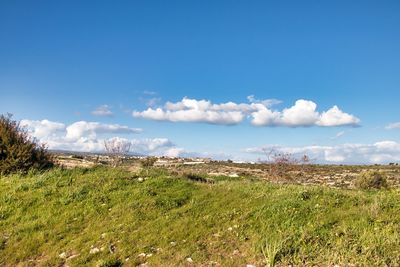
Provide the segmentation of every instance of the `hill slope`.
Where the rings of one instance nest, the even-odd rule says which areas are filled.
[[[242,178],[221,177],[213,184],[196,182],[183,178],[169,176],[161,171],[153,170],[143,182],[137,176],[123,170],[102,168],[66,170],[56,169],[43,173],[32,173],[26,176],[14,175],[0,178],[0,266],[37,266],[94,266],[135,266],[146,263],[150,266],[243,266],[250,264],[261,266],[275,259],[277,265],[314,265],[325,266],[354,264],[369,266],[395,266],[400,260],[400,194],[399,190],[370,192],[289,185],[278,185]]]

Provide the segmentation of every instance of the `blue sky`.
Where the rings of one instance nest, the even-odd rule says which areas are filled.
[[[140,1],[0,1],[0,113],[11,112],[15,118],[24,120],[34,135],[55,148],[100,149],[101,140],[117,136],[140,144],[138,151],[151,154],[173,153],[181,155],[204,155],[222,158],[254,160],[263,156],[256,151],[263,147],[277,146],[284,151],[315,154],[320,162],[336,163],[351,162],[370,163],[400,160],[400,126],[395,124],[400,121],[398,102],[400,98],[400,1]],[[259,100],[276,99],[282,102],[267,108],[281,113],[271,122],[254,126],[254,111],[235,110],[242,115],[234,125],[213,121],[204,117],[193,119],[190,108],[183,106],[184,123],[179,114],[167,115],[166,102],[178,103],[185,99],[210,101],[210,105],[230,102],[251,105],[247,97],[252,95]],[[337,105],[340,111],[358,120],[343,121],[332,126],[321,126],[320,118],[310,122],[288,123],[282,111],[291,107],[301,98],[316,103],[319,115]],[[80,121],[86,122],[80,139],[65,141],[68,126]],[[143,129],[140,133],[108,128],[103,125],[116,125]],[[222,108],[217,111],[206,109],[199,112],[206,117],[211,112],[228,117],[233,114]],[[141,113],[149,108],[153,110],[161,109],[162,117],[145,116]],[[93,111],[104,105],[103,109],[112,112],[112,116],[93,115]],[[54,128],[43,120],[64,124]],[[159,147],[150,145],[155,141],[160,143]],[[85,146],[89,142],[97,142],[97,145]],[[132,111],[140,112],[134,117]]]

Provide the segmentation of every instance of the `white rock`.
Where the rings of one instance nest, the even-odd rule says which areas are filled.
[[[256,266],[251,264],[247,264],[246,267],[256,267]]]
[[[140,177],[138,179],[139,182],[143,182],[144,180],[144,178]]]
[[[90,249],[90,254],[95,254],[101,251],[100,250],[100,249],[96,247],[94,247]]]
[[[140,257],[146,257],[146,253],[141,253],[137,255]]]
[[[193,259],[189,257],[185,259],[187,260],[186,261],[190,263],[193,263]]]
[[[67,254],[65,252],[61,252],[63,253],[59,254],[59,257],[63,259],[67,258]]]
[[[233,229],[234,228],[230,227],[229,226],[228,231],[232,231]]]

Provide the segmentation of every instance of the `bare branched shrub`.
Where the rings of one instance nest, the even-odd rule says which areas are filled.
[[[301,171],[303,175],[306,172],[310,171],[310,166],[315,163],[316,159],[315,158],[311,158],[306,154],[305,154],[299,159],[299,163],[301,166]]]
[[[286,153],[280,152],[274,149],[266,150],[268,149],[263,149],[264,152],[267,157],[267,162],[269,165],[269,175],[274,178],[288,178],[288,172],[291,166],[292,165],[297,164],[297,160],[295,158],[294,159],[290,153]]]
[[[111,138],[113,139],[105,140],[104,143],[105,149],[107,153],[111,159],[112,165],[113,167],[117,167],[122,161],[123,156],[129,153],[131,147],[131,143],[130,142],[121,140],[116,138]]]
[[[299,158],[295,157],[293,154],[289,153],[282,152],[273,148],[268,150],[263,148],[263,151],[267,158],[267,162],[269,165],[269,173],[271,177],[276,178],[291,178],[289,175],[289,171],[297,169],[302,173],[306,171],[306,167],[313,161],[309,156],[305,154]],[[297,166],[301,166],[300,169],[295,167]]]
[[[0,115],[0,174],[6,174],[19,171],[24,172],[28,171],[30,169],[45,169],[53,166],[52,157],[47,151],[45,145],[38,143],[36,139],[32,138],[28,133],[26,129],[20,126],[19,122],[13,120],[11,114],[6,115]]]

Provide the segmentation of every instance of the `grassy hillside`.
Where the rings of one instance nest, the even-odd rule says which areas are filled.
[[[400,260],[400,190],[361,191],[273,184],[244,178],[229,178],[219,177],[214,184],[192,181],[186,178],[169,176],[161,171],[152,170],[145,181],[141,181],[138,176],[123,170],[102,168],[66,170],[56,169],[48,172],[0,177],[0,266],[37,266],[85,266],[135,266],[147,262],[149,266],[245,266],[249,264],[262,266],[275,260],[277,266],[295,265],[346,266],[352,263],[358,266],[397,266]]]

